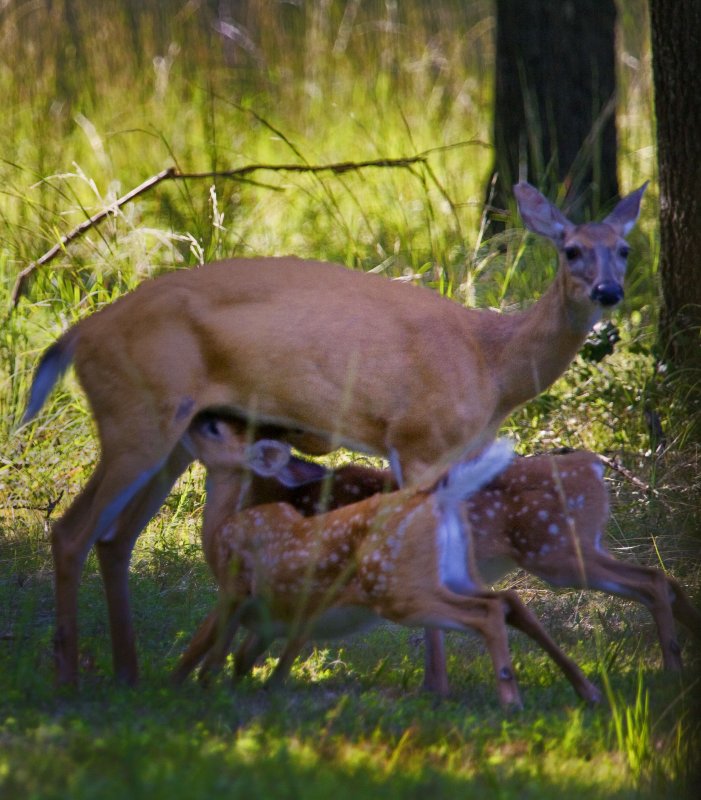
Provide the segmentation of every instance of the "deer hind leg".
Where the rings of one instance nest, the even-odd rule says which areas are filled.
[[[449,692],[449,683],[447,671],[447,664],[444,631],[434,628],[424,628],[424,670],[423,689],[441,696],[446,696]]]
[[[124,480],[118,471],[107,468],[104,455],[87,484],[65,513],[54,525],[52,531],[52,553],[54,565],[56,608],[56,631],[54,645],[57,679],[60,684],[76,684],[78,679],[78,589],[83,566],[89,550],[99,536],[112,536],[118,529],[119,516],[152,476],[158,467],[145,470],[130,481],[128,471]],[[103,574],[111,618],[113,613],[112,597],[121,602],[121,593],[113,590],[110,573]],[[120,479],[114,480],[115,471]]]
[[[78,589],[83,566],[91,545],[87,524],[96,493],[102,479],[102,465],[98,464],[87,484],[59,520],[53,524],[51,534],[52,555],[54,567],[54,582],[56,625],[54,639],[54,654],[57,682],[61,685],[76,685],[78,680]]]
[[[598,704],[602,698],[601,692],[586,678],[577,664],[565,654],[545,630],[539,620],[525,605],[513,590],[499,592],[507,606],[506,622],[513,627],[523,632],[540,645],[559,667],[580,697],[590,704]]]
[[[594,568],[590,570],[590,583],[593,588],[640,602],[650,611],[655,623],[662,653],[664,669],[675,671],[682,670],[681,649],[677,640],[674,616],[682,609],[682,623],[691,622],[691,630],[699,633],[701,616],[692,608],[679,584],[669,578],[659,569],[621,562],[608,555],[602,555],[597,558]]]
[[[111,637],[114,669],[117,679],[129,685],[134,685],[138,679],[138,663],[128,584],[130,559],[136,539],[162,504],[177,479],[191,461],[191,457],[181,446],[177,446],[160,469],[148,479],[145,486],[131,499],[114,524],[110,538],[97,541],[96,546],[107,602]]]
[[[425,627],[424,632],[424,667],[423,690],[445,697],[449,692],[449,686],[444,631],[436,628]],[[403,465],[400,460],[399,451],[396,446],[389,449],[389,459],[390,467],[399,489],[405,486]],[[411,478],[420,480],[427,465],[417,463],[411,465]]]
[[[676,594],[670,587],[670,581],[660,570],[620,561],[603,551],[588,554],[584,559],[583,570],[576,564],[568,573],[562,564],[556,565],[551,564],[525,565],[532,571],[555,586],[597,590],[641,603],[650,611],[655,623],[662,652],[664,668],[679,671],[682,666],[680,648],[676,639],[673,608],[673,598]]]

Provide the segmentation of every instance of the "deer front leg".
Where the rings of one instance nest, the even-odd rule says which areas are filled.
[[[247,601],[235,596],[222,595],[219,600],[217,609],[214,613],[214,634],[213,639],[204,655],[198,677],[199,681],[204,684],[208,682],[212,674],[218,672],[223,665],[230,650],[233,639],[238,629]]]
[[[306,643],[309,637],[305,632],[300,634],[291,636],[287,641],[284,649],[272,674],[266,683],[266,687],[273,689],[278,688],[285,682],[289,675],[292,665]]]
[[[503,599],[496,593],[485,592],[474,596],[465,596],[441,587],[436,597],[422,603],[421,613],[433,619],[443,620],[446,627],[464,630],[474,629],[483,637],[492,662],[497,684],[497,691],[501,705],[506,709],[521,709],[522,705],[509,650],[505,618],[508,608]]]
[[[215,644],[217,635],[218,617],[216,608],[205,619],[200,625],[191,640],[186,650],[180,658],[172,676],[172,682],[176,685],[181,684],[203,659],[205,655]]]
[[[538,619],[523,603],[513,590],[499,592],[507,606],[506,622],[526,634],[544,649],[561,669],[579,696],[591,705],[598,704],[602,698],[601,692],[586,678],[577,664],[564,653],[544,629]]]
[[[235,655],[235,659],[234,678],[238,680],[250,673],[259,657],[263,654],[270,644],[272,639],[255,632],[250,632],[239,647]]]

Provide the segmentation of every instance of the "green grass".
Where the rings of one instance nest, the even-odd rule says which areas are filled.
[[[81,589],[81,692],[56,692],[50,658],[53,614],[48,526],[81,488],[97,457],[89,411],[72,375],[67,376],[33,425],[18,430],[30,376],[39,354],[66,326],[111,301],[149,275],[222,256],[295,253],[395,275],[408,274],[463,303],[507,309],[532,301],[552,279],[553,253],[515,228],[496,236],[480,230],[482,198],[491,163],[489,147],[493,24],[488,3],[246,3],[246,50],[215,34],[204,3],[66,1],[17,5],[0,11],[0,179],[0,307],[6,309],[16,273],[75,225],[157,171],[176,163],[184,170],[222,169],[253,163],[316,163],[402,156],[433,149],[426,167],[319,176],[261,172],[249,184],[222,180],[163,185],[122,210],[37,273],[15,314],[3,318],[0,343],[0,794],[4,798],[205,797],[217,792],[246,797],[389,797],[677,798],[692,790],[690,769],[699,761],[695,673],[673,676],[660,672],[655,631],[645,609],[580,591],[555,594],[520,572],[512,581],[562,645],[608,694],[601,709],[584,709],[551,663],[518,634],[512,647],[526,709],[508,717],[499,710],[488,660],[478,640],[450,636],[452,695],[441,703],[421,693],[421,635],[386,626],[369,634],[305,650],[287,687],[272,694],[261,687],[278,651],[236,690],[224,676],[205,691],[193,682],[174,690],[166,678],[215,592],[198,548],[203,486],[199,467],[186,473],[136,546],[131,580],[143,677],[135,691],[114,686],[100,579],[94,557],[88,560]],[[624,192],[653,177],[635,233],[625,305],[614,316],[622,341],[601,362],[580,356],[561,380],[506,422],[522,453],[567,444],[608,453],[656,491],[647,495],[619,473],[611,473],[612,516],[608,534],[619,556],[667,568],[699,598],[698,526],[700,455],[682,395],[657,366],[655,346],[657,233],[649,57],[641,0],[622,2],[619,120],[621,182]],[[659,415],[668,448],[659,452],[644,418],[650,410]],[[681,635],[689,664],[699,649]]]

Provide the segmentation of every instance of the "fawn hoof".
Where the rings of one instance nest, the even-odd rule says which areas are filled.
[[[502,667],[498,673],[498,690],[500,702],[504,710],[509,712],[514,711],[521,711],[523,706],[515,676],[509,667]]]

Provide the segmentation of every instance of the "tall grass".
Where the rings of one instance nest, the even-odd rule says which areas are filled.
[[[530,698],[523,720],[503,720],[494,707],[487,664],[475,643],[451,642],[455,697],[441,707],[415,695],[421,657],[414,638],[389,632],[313,652],[299,667],[297,683],[275,700],[262,696],[258,685],[269,663],[232,699],[225,686],[215,687],[205,701],[195,688],[176,693],[163,688],[163,674],[212,599],[197,540],[202,498],[201,471],[190,470],[140,540],[134,559],[134,586],[145,673],[144,692],[130,697],[108,688],[109,661],[96,565],[89,560],[81,592],[86,700],[56,699],[50,680],[51,564],[46,535],[49,523],[78,491],[96,458],[89,411],[71,375],[56,389],[37,424],[17,431],[31,370],[41,350],[66,326],[116,298],[148,275],[224,256],[294,253],[413,279],[464,303],[508,309],[537,297],[553,276],[552,252],[510,227],[497,237],[481,227],[485,182],[489,173],[493,58],[491,2],[340,0],[236,2],[38,0],[0,4],[0,220],[0,304],[6,309],[15,274],[76,224],[173,162],[185,170],[213,170],[253,163],[317,163],[399,156],[432,150],[427,166],[333,176],[258,173],[255,180],[165,184],[121,210],[37,274],[15,314],[4,317],[0,339],[0,661],[0,736],[9,746],[0,761],[3,796],[110,796],[129,791],[209,793],[240,780],[249,790],[275,796],[274,784],[308,786],[315,772],[328,792],[463,795],[465,787],[505,797],[660,796],[660,785],[676,793],[687,779],[678,764],[694,728],[679,726],[676,714],[685,686],[656,673],[654,632],[644,611],[579,593],[555,597],[520,574],[515,582],[588,672],[598,671],[602,657],[594,633],[616,644],[606,655],[612,714],[578,709],[544,659],[515,640],[516,662]],[[600,361],[583,357],[550,389],[506,423],[524,452],[561,445],[585,446],[615,454],[657,493],[648,496],[617,473],[610,476],[614,497],[610,537],[630,557],[670,568],[692,588],[700,585],[693,535],[697,519],[699,455],[686,441],[682,405],[655,374],[657,200],[653,184],[636,233],[625,307],[615,317],[622,338],[614,354]],[[619,64],[620,174],[625,191],[654,176],[649,53],[643,0],[622,0]],[[658,413],[670,449],[658,453],[644,414]],[[129,726],[145,707],[147,718],[134,733]],[[41,751],[43,769],[31,768]]]

